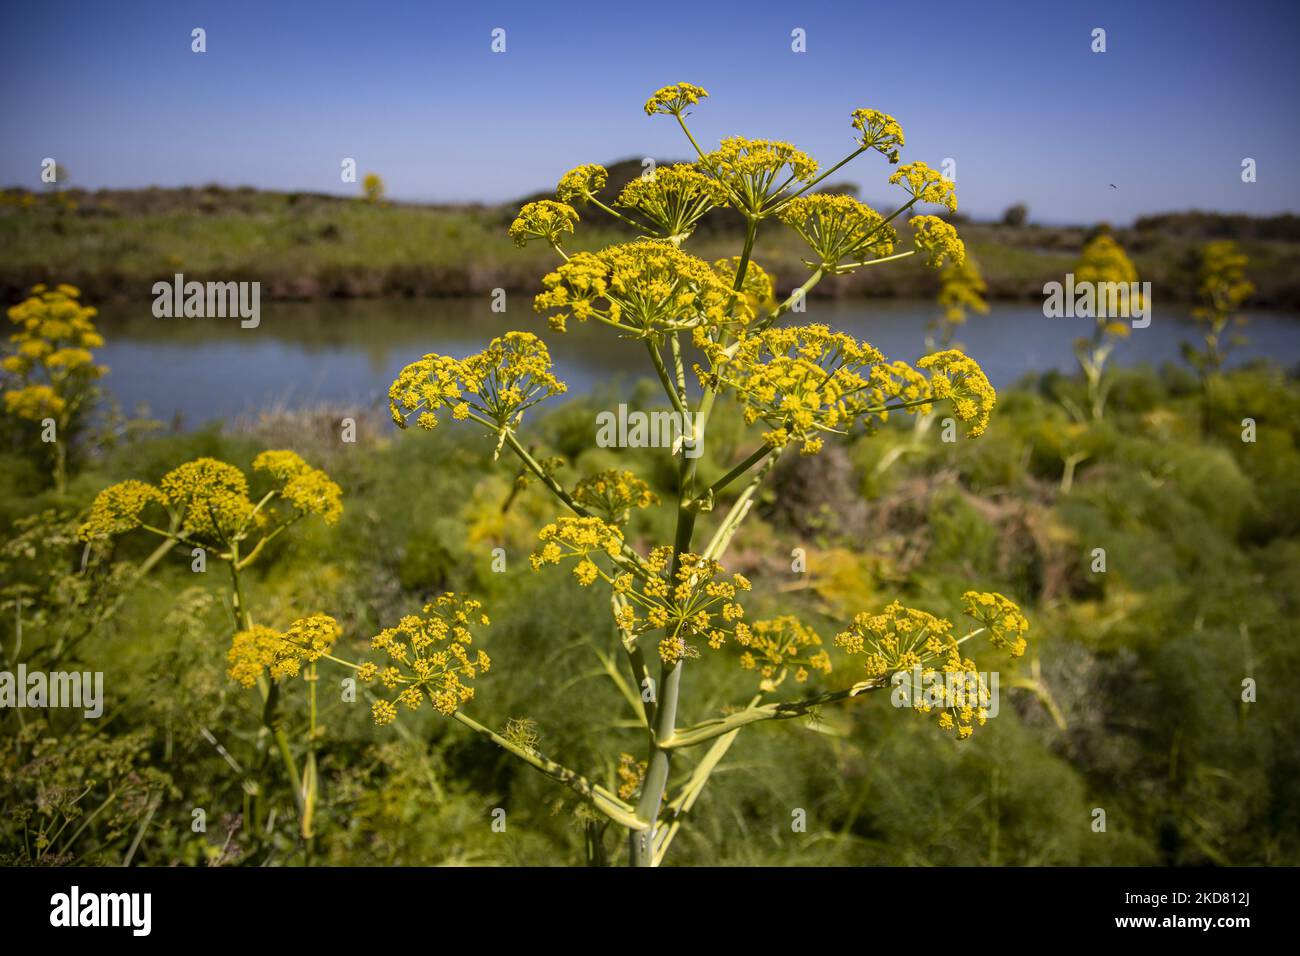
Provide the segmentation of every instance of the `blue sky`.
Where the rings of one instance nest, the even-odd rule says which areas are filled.
[[[342,157],[383,175],[395,199],[502,201],[551,186],[570,166],[634,156],[686,159],[689,150],[671,119],[645,117],[640,105],[654,88],[683,79],[711,92],[691,121],[702,144],[733,134],[791,140],[829,164],[852,148],[849,113],[869,105],[896,115],[907,134],[906,159],[955,160],[962,211],[985,217],[1023,200],[1039,222],[1126,221],[1144,213],[1194,207],[1265,214],[1300,210],[1300,128],[1294,109],[1300,85],[1300,14],[1295,3],[1108,2],[850,3],[516,3],[150,2],[10,4],[0,34],[0,108],[5,130],[0,183],[37,187],[41,159],[50,155],[70,170],[73,184],[92,188],[209,183],[353,193],[339,178]],[[845,171],[868,199],[886,195],[884,161],[864,156]],[[1240,182],[1242,157],[1258,161],[1258,182]],[[208,52],[190,52],[190,30],[206,28]],[[1107,30],[1107,53],[1090,52],[1092,28]],[[491,53],[490,32],[505,28],[507,53]],[[807,53],[791,52],[791,30],[806,30]]]

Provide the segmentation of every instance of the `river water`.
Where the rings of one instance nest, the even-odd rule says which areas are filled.
[[[514,328],[537,332],[550,346],[559,376],[576,395],[606,383],[617,385],[653,375],[640,344],[619,339],[611,329],[570,321],[568,334],[551,333],[524,297],[515,296],[506,313],[492,313],[486,300],[354,300],[313,303],[265,302],[258,328],[242,329],[237,318],[154,318],[149,307],[106,309],[100,324],[108,342],[98,355],[112,370],[103,385],[128,413],[146,410],[152,417],[190,427],[217,419],[229,420],[267,408],[318,405],[383,408],[388,385],[404,365],[431,351],[461,356],[479,349],[492,337]],[[994,304],[987,316],[973,316],[956,337],[982,365],[995,386],[1007,386],[1028,372],[1075,368],[1071,341],[1090,332],[1091,319],[1045,317],[1037,304]],[[896,300],[812,301],[804,315],[786,317],[791,321],[822,322],[871,342],[889,357],[913,361],[925,352],[926,325],[937,313],[933,302]],[[1119,364],[1179,362],[1181,343],[1197,335],[1186,308],[1154,309],[1151,325],[1120,342],[1111,361]],[[1300,362],[1300,315],[1255,311],[1241,332],[1250,340],[1234,352],[1229,365],[1264,356],[1290,368]]]

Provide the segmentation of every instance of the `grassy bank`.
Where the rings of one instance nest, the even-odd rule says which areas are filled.
[[[554,255],[542,247],[515,248],[505,234],[516,207],[375,204],[320,195],[209,188],[33,194],[5,193],[0,206],[0,291],[13,300],[35,283],[56,278],[76,284],[92,298],[150,301],[152,284],[182,271],[189,279],[259,280],[267,298],[480,295],[496,288],[534,293],[541,276],[553,266]],[[985,273],[991,299],[1040,299],[1042,286],[1071,269],[1092,230],[1079,227],[1044,227],[959,222],[960,232]],[[1152,280],[1163,301],[1185,301],[1194,289],[1195,250],[1222,227],[1242,232],[1247,227],[1175,216],[1118,232],[1144,280]],[[1264,232],[1241,238],[1257,289],[1252,305],[1300,309],[1300,243]],[[824,281],[813,291],[816,296],[932,297],[936,290],[934,273],[915,260]],[[803,282],[805,249],[791,231],[775,227],[761,232],[755,258],[776,275],[781,289]],[[691,251],[706,258],[733,253],[738,240],[725,220],[706,218]],[[594,249],[632,235],[609,227],[607,216],[594,210],[587,212],[572,249]]]

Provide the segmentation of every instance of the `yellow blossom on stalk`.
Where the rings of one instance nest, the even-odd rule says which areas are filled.
[[[956,212],[957,203],[953,182],[923,162],[918,161],[902,166],[889,177],[890,184],[901,185],[912,196],[919,201],[944,206],[951,212]]]
[[[92,321],[98,310],[79,303],[80,291],[74,286],[61,284],[52,289],[38,283],[24,301],[6,310],[10,319],[18,328],[9,337],[7,352],[0,361],[0,386],[5,414],[39,425],[53,419],[56,440],[41,450],[52,458],[55,487],[61,489],[66,478],[67,451],[80,413],[95,399],[94,382],[109,370],[94,362],[91,350],[102,347],[105,342]]]
[[[775,285],[772,276],[752,259],[748,262],[740,291],[744,294],[751,309],[757,314],[761,311],[770,310],[775,304]],[[733,256],[729,258],[716,260],[713,265],[715,273],[721,281],[734,287],[735,277],[740,267],[741,256]]]
[[[1129,295],[1129,289],[1138,282],[1137,270],[1118,242],[1109,233],[1101,232],[1088,242],[1074,271],[1076,289],[1086,285],[1095,289],[1099,299],[1094,309],[1098,339],[1106,335],[1122,338],[1129,336],[1131,325],[1113,320],[1118,317],[1128,318],[1141,308],[1141,295],[1137,291]],[[1119,300],[1121,314],[1117,317],[1110,309],[1101,307],[1102,290],[1109,284],[1117,284],[1123,287],[1125,293]]]
[[[548,564],[558,564],[561,560],[575,557],[579,559],[572,572],[582,586],[587,586],[603,575],[592,559],[593,554],[616,558],[621,554],[624,539],[622,532],[617,526],[597,517],[560,517],[554,522],[543,527],[537,536],[543,545],[529,557],[532,570],[538,570]]]
[[[892,683],[902,687],[911,706],[920,714],[937,712],[940,729],[954,730],[960,740],[970,736],[975,722],[983,724],[987,718],[987,692],[972,660],[961,658],[958,642],[951,636],[952,622],[919,610],[908,608],[895,601],[878,614],[859,613],[846,630],[836,636],[834,643],[851,655],[864,655],[867,680],[881,686],[896,675]],[[915,682],[919,675],[921,687]]]
[[[816,176],[818,163],[802,151],[787,142],[736,137],[729,137],[721,141],[719,149],[704,155],[695,166],[719,179],[727,188],[733,202],[742,210],[758,215],[774,207],[794,182],[808,183]]]
[[[854,266],[868,257],[875,258],[891,255],[898,235],[879,213],[850,196],[818,194],[794,198],[781,207],[779,218],[803,238],[816,255],[816,260],[806,264],[832,274],[851,271]],[[840,262],[848,258],[851,263],[841,267]]]
[[[897,120],[890,115],[877,110],[864,108],[855,110],[852,115],[852,126],[860,132],[860,145],[865,149],[874,149],[889,159],[890,164],[897,164],[899,160],[899,148],[905,144],[903,130]]]
[[[281,633],[270,627],[256,626],[235,633],[227,655],[228,677],[246,688],[253,687],[260,676],[277,664],[284,649]]]
[[[951,224],[937,217],[928,215],[914,217],[908,222],[914,232],[914,242],[917,250],[925,254],[927,265],[937,269],[947,260],[959,265],[965,260],[965,247],[956,230]]]
[[[104,488],[95,499],[78,536],[87,541],[124,533],[141,526],[144,509],[153,502],[163,505],[171,515],[175,533],[184,538],[226,546],[256,530],[268,531],[272,525],[282,526],[302,515],[315,514],[332,525],[342,513],[341,490],[324,472],[310,466],[291,450],[261,452],[254,461],[254,468],[268,473],[283,485],[258,507],[250,499],[247,479],[237,467],[207,456],[181,465],[164,475],[157,487],[132,479]],[[276,499],[289,503],[293,516],[276,515]]]
[[[935,400],[950,400],[958,419],[964,423],[967,435],[973,438],[983,434],[988,424],[991,412],[996,403],[996,393],[977,362],[958,350],[952,349],[930,354],[917,362],[918,367],[931,372],[930,389]]]
[[[622,800],[631,800],[640,788],[644,780],[648,768],[647,761],[638,761],[633,755],[626,753],[620,753],[617,771],[619,782],[617,793]]]
[[[79,537],[85,541],[125,533],[140,526],[144,510],[151,503],[163,504],[164,500],[162,493],[152,485],[136,480],[127,480],[104,489],[95,498],[86,521],[79,530]]]
[[[250,500],[247,480],[241,471],[234,466],[210,457],[204,457],[181,465],[164,475],[159,486],[168,504],[183,514],[180,530],[185,537],[227,544],[252,520],[260,524],[265,520],[262,514],[254,515],[254,503]]]
[[[943,321],[949,325],[959,325],[965,323],[967,311],[972,311],[978,314],[987,314],[989,308],[984,297],[987,287],[979,268],[973,257],[967,256],[963,261],[952,260],[940,270],[940,291],[936,301],[944,309]]]
[[[674,573],[674,551],[670,546],[654,548],[642,564],[647,576],[640,578],[625,572],[612,580],[613,589],[627,601],[616,613],[616,624],[627,634],[637,636],[650,632],[664,632],[658,644],[659,656],[667,663],[698,656],[699,650],[691,641],[695,639],[703,640],[713,649],[721,648],[730,634],[739,634],[743,626],[744,610],[737,600],[738,592],[750,590],[750,582],[738,573],[727,577],[721,563],[693,553],[682,553]]]
[[[474,697],[473,680],[490,669],[491,660],[483,650],[469,651],[473,641],[472,628],[491,624],[480,602],[448,591],[425,606],[421,615],[409,615],[400,619],[396,626],[382,631],[371,640],[371,648],[386,653],[389,663],[381,670],[363,665],[358,671],[358,677],[369,682],[377,680],[388,690],[398,692],[391,700],[379,700],[372,707],[372,718],[376,724],[387,724],[397,717],[397,703],[415,712],[426,702],[438,713],[449,716]]]
[[[1184,350],[1192,364],[1204,374],[1216,371],[1221,367],[1230,347],[1243,341],[1240,337],[1223,344],[1221,335],[1229,323],[1245,324],[1245,317],[1238,314],[1239,307],[1255,292],[1255,285],[1244,275],[1248,260],[1232,240],[1209,242],[1202,251],[1198,275],[1198,293],[1201,301],[1192,311],[1193,317],[1204,326],[1202,351],[1186,345]]]
[[[627,470],[609,470],[581,479],[574,488],[572,495],[576,502],[613,525],[625,523],[629,520],[631,508],[645,508],[659,503],[659,499],[646,483]]]
[[[1007,650],[1012,658],[1023,656],[1027,643],[1024,636],[1029,627],[1029,622],[1018,606],[1000,593],[967,591],[962,596],[965,614],[982,624],[988,631],[988,640],[991,646]]]
[[[597,164],[584,164],[571,170],[562,177],[556,188],[556,196],[562,203],[575,202],[586,202],[595,196],[606,184],[608,174],[605,168]]]
[[[619,195],[615,205],[633,209],[662,233],[663,237],[679,241],[690,235],[699,219],[711,209],[727,202],[727,191],[716,179],[700,172],[692,164],[676,164],[656,168],[630,181]]]
[[[389,389],[390,412],[395,423],[404,429],[413,414],[420,428],[431,429],[437,425],[436,410],[445,406],[451,408],[455,418],[463,419],[475,414],[491,423],[504,436],[504,430],[518,423],[526,410],[549,397],[566,391],[567,386],[553,375],[549,351],[539,338],[528,332],[510,332],[492,340],[484,351],[460,360],[431,353],[404,368]]]
[[[508,230],[508,235],[517,246],[524,247],[530,240],[541,239],[558,248],[564,233],[572,234],[579,217],[575,209],[569,204],[548,200],[526,203]]]
[[[774,448],[797,442],[805,455],[821,450],[825,434],[847,434],[858,421],[870,428],[886,419],[892,403],[915,403],[907,410],[915,411],[929,394],[925,378],[903,362],[888,362],[875,347],[818,324],[806,326],[770,328],[740,339],[731,357],[716,351],[714,372],[706,373],[696,366],[703,383],[729,389],[743,405],[746,423],[762,420],[773,428],[763,438]]]
[[[310,663],[314,663],[323,656],[330,653],[342,632],[341,628],[333,617],[323,614],[317,614],[293,622],[283,637],[293,654]]]
[[[279,494],[300,514],[317,514],[328,524],[335,524],[343,512],[340,487],[323,471],[307,464],[297,453],[287,450],[263,451],[253,461],[253,469],[267,472],[283,484]]]
[[[811,670],[827,674],[832,670],[831,660],[818,634],[793,616],[785,615],[774,619],[758,621],[750,625],[738,624],[735,629],[736,644],[745,649],[740,658],[743,669],[758,671],[761,690],[774,691],[792,673],[796,682],[803,683],[809,678]]]
[[[712,331],[745,325],[754,315],[745,298],[719,279],[707,263],[665,242],[641,240],[607,248],[599,253],[578,253],[542,279],[545,290],[535,298],[534,307],[540,313],[557,310],[547,318],[553,330],[564,331],[570,314],[581,322],[592,318],[637,337],[659,336],[668,332],[701,328]]]
[[[689,83],[679,83],[659,89],[646,103],[644,108],[647,115],[653,116],[657,113],[680,116],[687,106],[696,104],[709,95],[703,88]]]

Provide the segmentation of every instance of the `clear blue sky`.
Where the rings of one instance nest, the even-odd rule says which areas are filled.
[[[897,115],[908,137],[905,157],[937,164],[954,157],[963,211],[987,217],[1022,199],[1036,221],[1127,221],[1142,213],[1194,207],[1265,214],[1300,210],[1300,128],[1295,111],[1300,82],[1300,4],[1292,2],[1044,2],[660,3],[529,3],[205,2],[68,2],[7,4],[0,36],[0,100],[5,130],[0,183],[37,187],[41,158],[51,156],[69,169],[73,184],[93,188],[207,183],[342,192],[338,166],[344,156],[383,175],[393,198],[500,201],[548,187],[570,166],[637,155],[684,159],[689,154],[671,119],[645,117],[640,105],[655,87],[685,79],[712,93],[692,120],[702,143],[730,134],[789,139],[829,163],[851,149],[850,110],[869,105]],[[884,162],[863,158],[848,168],[867,198],[883,195]],[[1258,161],[1258,183],[1242,184],[1239,164],[1247,155]],[[190,53],[190,30],[205,27],[209,52]],[[1090,52],[1092,28],[1106,28],[1108,52]],[[490,52],[490,30],[506,29],[507,53]],[[807,53],[791,53],[791,29],[807,30]]]

